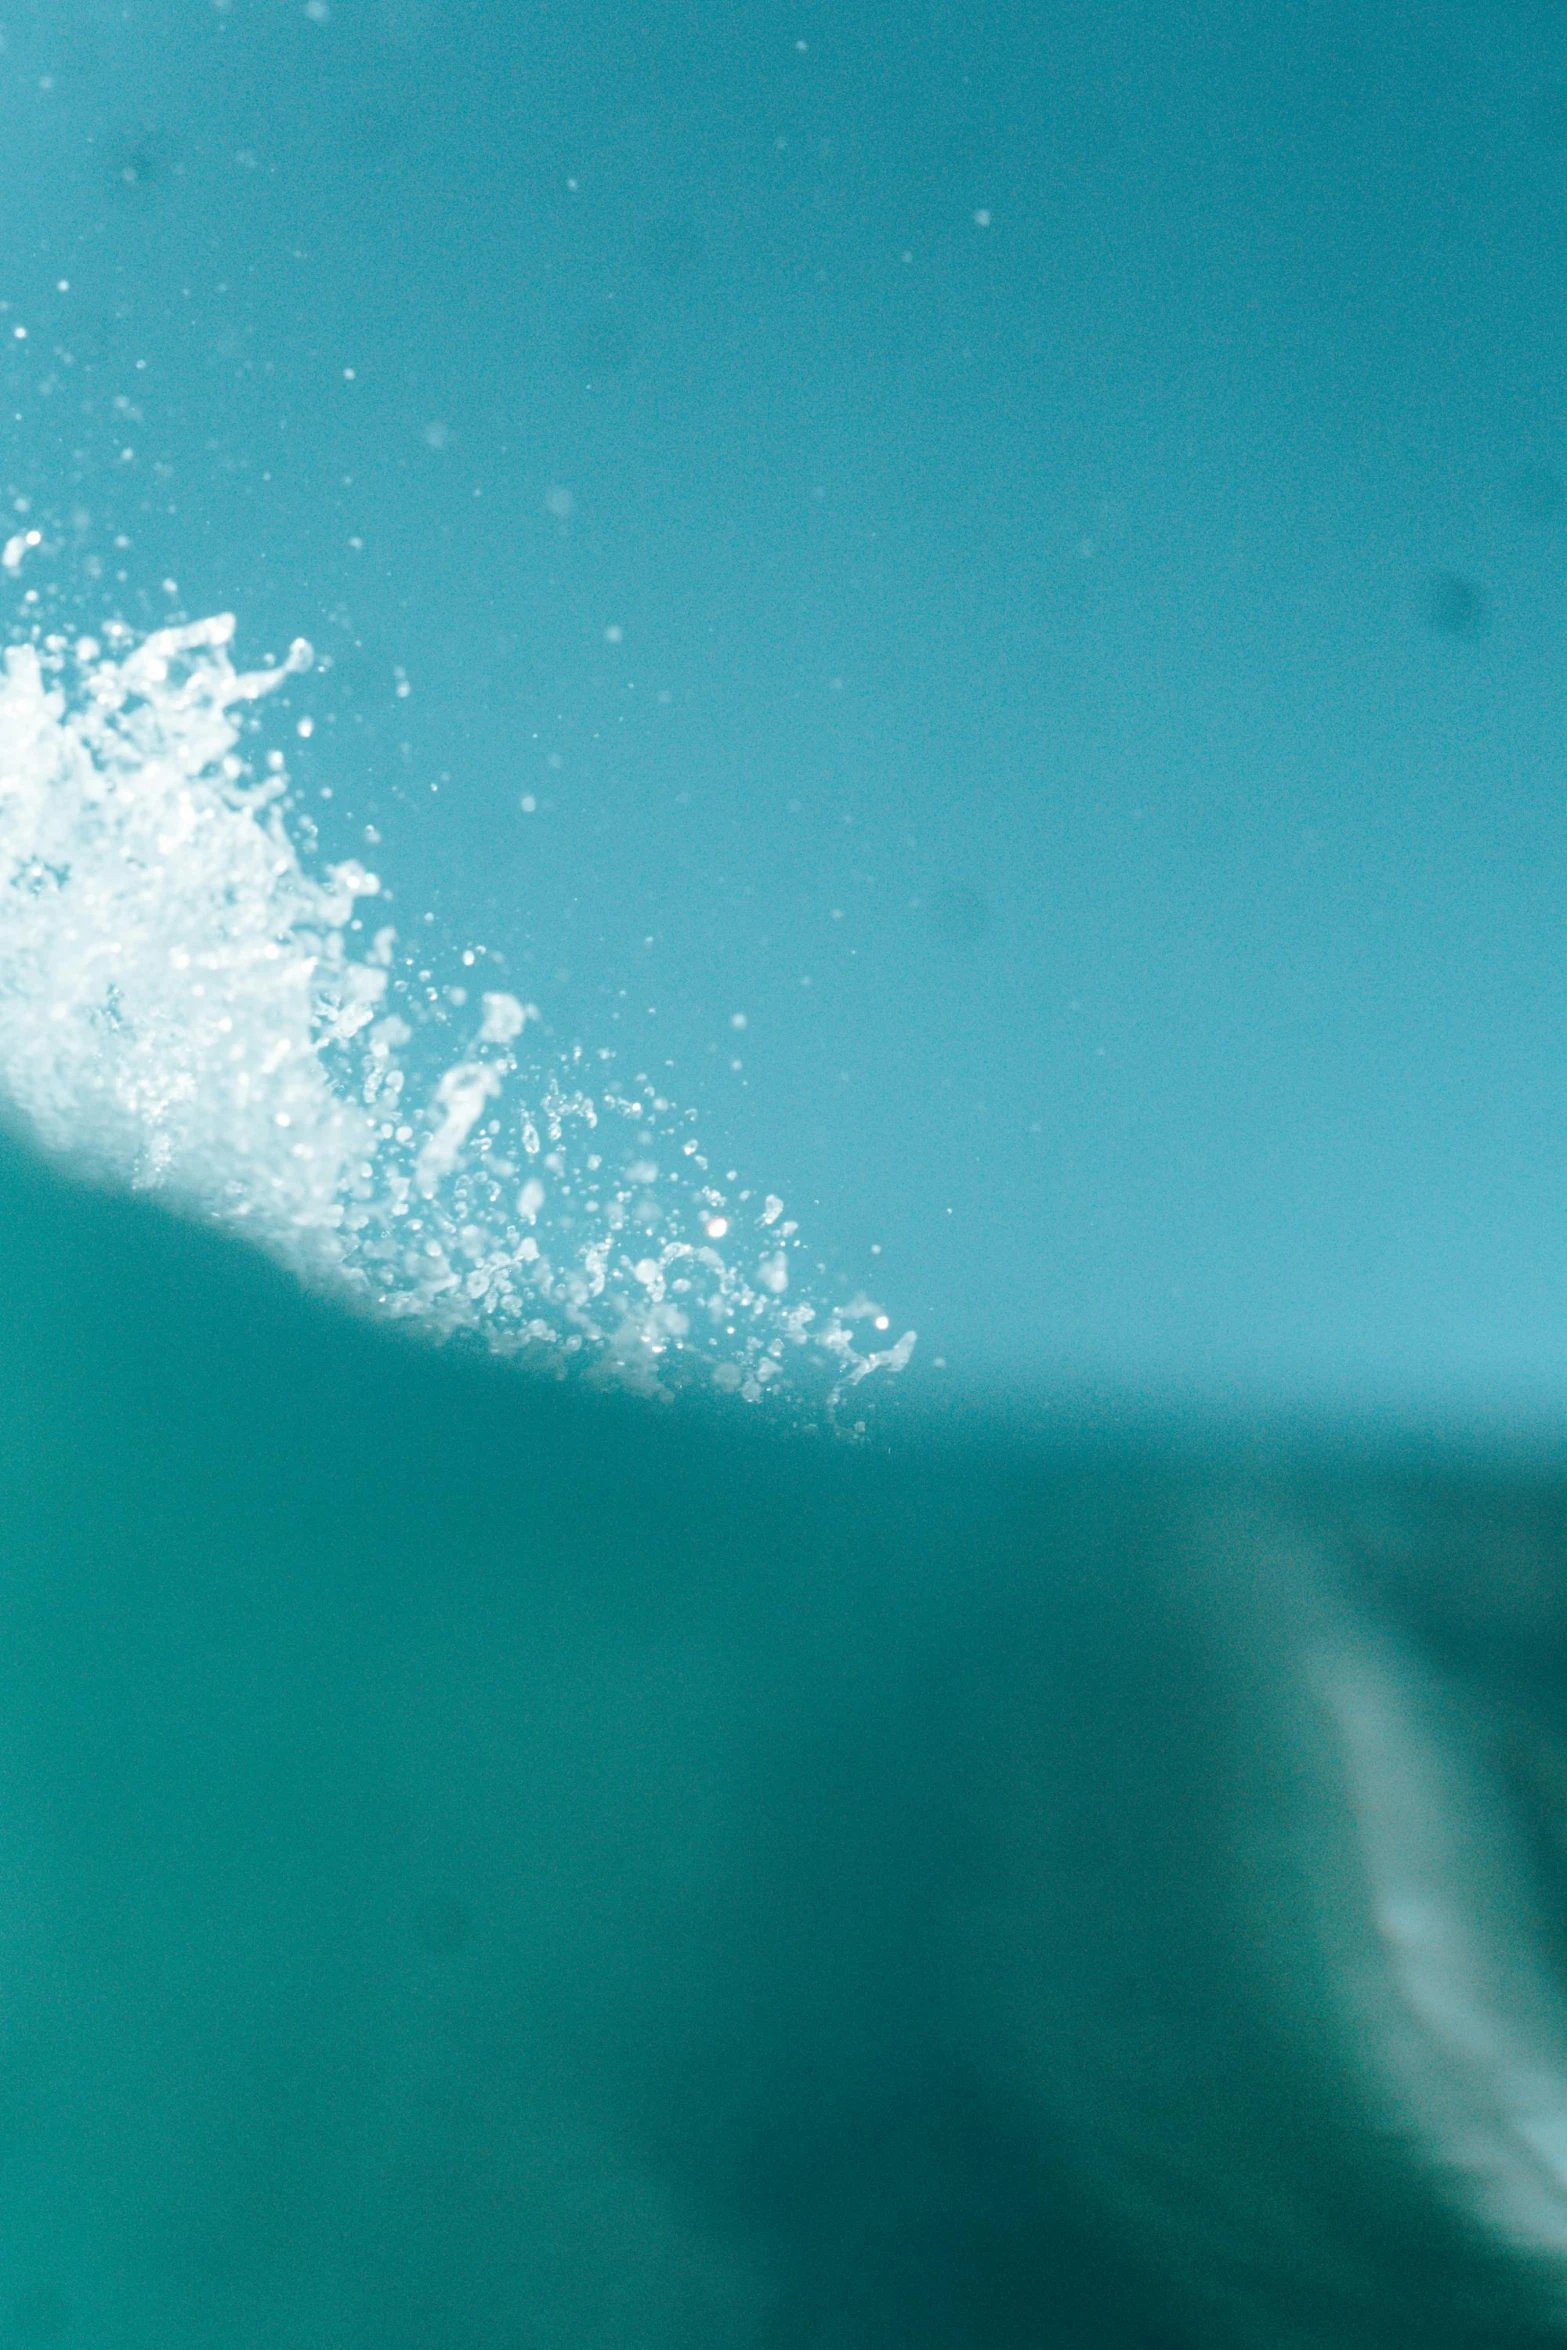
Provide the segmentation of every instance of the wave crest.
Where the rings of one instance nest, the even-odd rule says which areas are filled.
[[[233,617],[222,615],[136,637],[117,626],[98,639],[44,635],[8,648],[0,681],[0,1086],[49,1147],[245,1231],[305,1277],[441,1334],[471,1329],[500,1352],[527,1352],[660,1394],[702,1380],[756,1401],[815,1366],[833,1403],[873,1372],[902,1368],[915,1334],[877,1346],[888,1319],[869,1298],[825,1309],[803,1292],[801,1234],[776,1199],[714,1184],[689,1111],[577,1049],[524,1075],[518,1055],[537,1008],[500,989],[485,993],[459,1050],[456,1015],[421,986],[392,922],[372,923],[383,883],[356,860],[310,870],[289,821],[288,774],[276,750],[260,769],[239,750],[256,705],[314,658],[301,639],[281,664],[243,672],[232,662]]]

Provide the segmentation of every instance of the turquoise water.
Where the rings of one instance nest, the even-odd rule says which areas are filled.
[[[673,1408],[546,1380],[315,1299],[253,1247],[109,1190],[82,1191],[12,1145],[0,1160],[5,1598],[0,1655],[0,2328],[17,2344],[599,2346],[935,2345],[1532,2342],[1557,2338],[1567,2257],[1567,2015],[1561,1995],[1561,1485],[1536,1462],[1409,1445],[1203,1443],[1085,1418],[1055,1434],[906,1408],[877,1445],[790,1429],[730,1396]]]
[[[411,0],[38,0],[0,25],[0,611],[0,2341],[127,2350],[1084,2350],[1544,2344],[1567,2323],[1567,1661],[1561,1646],[1563,603],[1562,240],[1567,41],[1547,8],[1309,6],[626,9]]]

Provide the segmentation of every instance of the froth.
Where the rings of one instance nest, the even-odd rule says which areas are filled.
[[[244,673],[231,661],[232,618],[220,616],[135,639],[41,637],[8,649],[0,682],[0,1086],[49,1146],[244,1230],[308,1279],[344,1287],[378,1312],[414,1317],[435,1333],[472,1329],[494,1345],[661,1393],[703,1379],[755,1401],[815,1368],[830,1402],[876,1371],[902,1368],[914,1342],[857,1344],[859,1326],[887,1327],[871,1300],[827,1308],[803,1291],[801,1235],[772,1194],[759,1209],[714,1185],[689,1112],[577,1051],[524,1066],[536,1008],[499,989],[484,995],[466,1030],[415,986],[375,874],[353,861],[312,870],[290,821],[286,778],[239,755],[255,705],[312,659],[301,641],[281,665]]]

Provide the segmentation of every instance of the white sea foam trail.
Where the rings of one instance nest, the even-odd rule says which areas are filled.
[[[878,1346],[888,1318],[867,1298],[827,1308],[803,1292],[801,1234],[778,1198],[715,1185],[689,1112],[578,1049],[524,1073],[518,1057],[537,1008],[494,989],[465,1017],[429,999],[391,922],[374,922],[382,881],[355,860],[312,870],[291,814],[282,754],[242,755],[258,703],[313,658],[301,640],[279,666],[237,671],[226,614],[137,638],[118,626],[99,639],[43,636],[9,647],[0,684],[0,1087],[50,1147],[245,1230],[308,1278],[347,1287],[366,1303],[444,1332],[468,1326],[505,1352],[527,1350],[657,1392],[704,1380],[755,1401],[813,1367],[833,1403],[873,1372],[902,1368],[914,1333]]]

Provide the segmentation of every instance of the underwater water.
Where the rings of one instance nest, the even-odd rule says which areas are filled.
[[[436,0],[32,0],[0,21],[0,1923],[0,2342],[142,2350],[1090,2350],[1544,2344],[1567,2330],[1567,1516],[1558,1453],[1567,1340],[1561,1058],[1567,479],[1560,410],[1567,41],[1548,8],[1358,5],[611,8]]]
[[[875,1445],[800,1430],[720,1394],[702,1409],[539,1378],[317,1297],[248,1242],[57,1170],[11,1143],[0,1157],[4,1614],[0,1645],[0,2328],[15,2343],[717,2350],[853,2345],[1530,2344],[1560,2339],[1567,2289],[1563,1567],[1567,1500],[1549,1452],[1172,1436],[1168,1425],[1042,1429],[907,1409]]]

